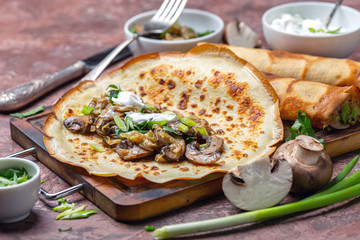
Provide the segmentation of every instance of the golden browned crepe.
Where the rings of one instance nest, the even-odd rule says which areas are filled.
[[[291,78],[308,80],[338,86],[349,86],[353,85],[360,86],[360,62],[353,61],[348,59],[341,59],[320,57],[301,54],[297,54],[280,51],[274,51],[262,49],[244,48],[235,46],[223,45],[228,47],[241,58],[245,59],[251,63],[261,71],[266,72],[280,76],[291,77]]]
[[[269,74],[264,74],[275,90],[280,100],[280,112],[282,120],[286,120],[295,121],[298,115],[298,110],[305,112],[310,119],[313,127],[320,128],[324,128],[330,125],[336,124],[340,121],[339,114],[344,103],[348,102],[351,106],[355,106],[359,107],[360,92],[356,86],[345,86],[343,87],[333,86],[321,83],[302,80],[298,80],[291,78],[277,76]]]
[[[95,82],[85,81],[69,91],[52,107],[54,115],[49,117],[43,126],[49,138],[45,138],[45,144],[51,156],[65,163],[85,168],[91,174],[105,176],[120,176],[127,179],[142,177],[154,182],[161,183],[177,179],[197,179],[214,172],[226,172],[238,165],[252,160],[259,156],[270,154],[274,151],[274,145],[283,139],[283,128],[278,107],[278,98],[272,87],[261,73],[250,64],[239,58],[228,49],[211,45],[203,45],[193,49],[188,53],[172,53],[148,54],[132,59],[121,68],[114,71]],[[116,152],[109,148],[104,152],[96,152],[90,147],[89,143],[101,144],[101,139],[96,135],[87,135],[75,134],[64,127],[63,120],[70,115],[79,115],[82,108],[90,102],[93,97],[99,97],[111,83],[121,87],[123,91],[134,89],[143,99],[145,103],[152,105],[160,104],[163,109],[177,111],[185,116],[194,114],[208,121],[218,136],[224,139],[224,148],[220,160],[211,165],[197,165],[187,161],[172,163],[159,163],[150,158],[133,161],[122,160]]]

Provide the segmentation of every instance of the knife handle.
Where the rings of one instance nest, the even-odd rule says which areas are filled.
[[[14,88],[7,90],[0,94],[0,111],[12,111],[24,106],[37,98],[50,91],[54,89],[60,85],[72,79],[82,76],[86,71],[86,64],[82,61],[76,61],[76,62],[64,69],[55,73],[48,75],[43,78],[37,79],[30,82]]]

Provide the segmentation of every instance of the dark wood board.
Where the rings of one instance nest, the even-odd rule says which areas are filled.
[[[128,180],[118,177],[100,177],[88,174],[84,169],[65,164],[56,160],[50,156],[45,147],[43,139],[45,135],[43,128],[44,121],[51,112],[51,108],[49,106],[43,113],[25,119],[11,118],[10,123],[11,135],[12,139],[25,148],[36,147],[36,156],[40,161],[64,180],[71,185],[76,185],[80,183],[85,183],[85,187],[80,193],[117,221],[139,221],[154,216],[182,207],[186,206],[196,201],[214,196],[221,193],[221,183],[223,174],[213,174],[199,180],[172,181],[168,183],[160,184],[152,183],[144,179],[134,180]],[[324,131],[315,132],[317,136],[325,140],[327,150],[332,157],[340,155],[360,148],[360,125],[350,129],[331,133]]]

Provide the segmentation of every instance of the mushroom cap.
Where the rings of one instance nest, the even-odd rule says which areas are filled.
[[[289,162],[293,172],[293,184],[290,191],[294,193],[310,193],[318,190],[325,186],[330,181],[333,171],[333,166],[330,157],[320,142],[312,137],[303,135],[299,135],[293,140],[291,140],[281,145],[274,153],[273,158],[277,160],[285,160]]]
[[[227,24],[227,25],[225,29],[224,37],[227,44],[235,46],[247,47],[250,48],[257,47],[261,46],[261,40],[259,36],[247,25],[243,22],[238,22],[240,21],[236,19],[231,21]]]
[[[253,210],[265,208],[273,206],[280,202],[289,192],[292,184],[292,171],[288,162],[279,160],[273,161],[267,156],[266,156],[246,164],[238,166],[238,167],[225,175],[222,184],[222,188],[227,199],[240,209],[247,210]]]

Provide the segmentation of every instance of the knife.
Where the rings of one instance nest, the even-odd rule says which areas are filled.
[[[112,47],[96,54],[83,60],[79,60],[75,62],[69,66],[59,71],[39,79],[36,79],[32,81],[11,89],[9,89],[0,94],[0,111],[13,111],[20,108],[24,106],[48,92],[65,83],[73,79],[81,77],[92,70],[95,66],[111,52],[115,47]],[[110,64],[113,64],[132,56],[133,54],[127,46],[121,53],[119,53]]]

